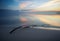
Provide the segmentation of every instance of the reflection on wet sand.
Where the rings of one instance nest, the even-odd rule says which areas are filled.
[[[60,15],[46,15],[34,14],[30,14],[30,15],[35,17],[41,21],[47,24],[49,24],[55,26],[60,26]]]

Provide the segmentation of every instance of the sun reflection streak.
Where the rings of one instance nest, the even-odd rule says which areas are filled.
[[[35,14],[31,14],[29,15],[34,16],[41,21],[47,24],[49,24],[55,26],[60,26],[60,20],[59,22],[60,18],[60,15],[43,15]],[[58,18],[58,21],[55,21],[57,20]],[[55,20],[53,20],[54,18]],[[48,18],[48,19],[47,20],[47,18]],[[50,19],[49,20],[49,18],[50,18]]]

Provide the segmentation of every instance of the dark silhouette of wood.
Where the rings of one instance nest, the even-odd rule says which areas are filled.
[[[27,26],[23,27],[25,26],[21,26],[14,28],[11,32],[10,30],[10,34],[11,34],[16,30],[20,28],[25,29],[26,28],[30,28],[30,26]]]
[[[10,34],[11,34],[16,30],[22,27],[23,26],[21,26],[14,28],[11,32],[10,30]]]

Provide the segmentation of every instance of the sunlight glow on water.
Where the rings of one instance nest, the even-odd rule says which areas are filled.
[[[55,26],[60,26],[60,20],[59,22],[60,18],[60,15],[43,15],[35,14],[31,14],[31,16],[34,16],[38,19],[47,24],[49,24]]]

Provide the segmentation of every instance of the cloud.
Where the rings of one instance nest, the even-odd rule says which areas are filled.
[[[36,8],[31,10],[32,12],[41,11],[51,11],[49,10],[56,11],[60,11],[60,5],[59,7],[60,3],[60,0],[53,0],[48,2],[47,2],[41,5]],[[58,9],[55,9],[56,8]]]
[[[50,1],[45,3],[38,7],[40,8],[43,7],[41,8],[45,7],[48,7],[53,5],[57,2],[58,4],[59,0],[52,0],[54,1]]]
[[[26,2],[20,3],[19,5],[20,9],[23,9],[32,3],[33,2],[28,1]]]

